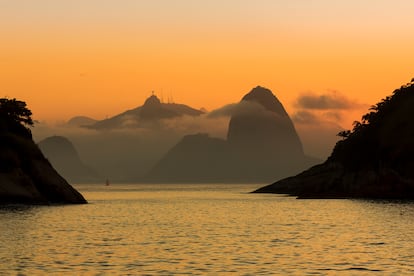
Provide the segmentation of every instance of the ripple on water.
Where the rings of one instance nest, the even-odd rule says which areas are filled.
[[[216,186],[203,190],[198,186],[184,184],[183,189],[171,186],[157,186],[154,191],[143,185],[122,185],[111,190],[104,190],[95,186],[86,186],[84,194],[92,204],[76,206],[31,207],[19,206],[0,208],[0,257],[2,261],[0,275],[18,274],[31,275],[52,273],[95,274],[185,275],[226,274],[250,275],[295,274],[321,275],[332,274],[382,274],[408,275],[413,273],[414,204],[409,202],[383,202],[340,200],[296,200],[292,198],[244,193],[256,187],[239,185]]]

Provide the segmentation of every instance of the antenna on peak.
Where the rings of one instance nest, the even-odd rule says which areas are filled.
[[[169,99],[169,103],[174,103],[174,101],[173,97],[172,92],[170,92]]]
[[[159,91],[160,97],[160,102],[163,103],[164,103],[163,92],[163,88],[160,88],[160,93]]]

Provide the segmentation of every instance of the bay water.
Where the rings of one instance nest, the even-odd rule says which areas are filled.
[[[28,206],[13,205],[0,208],[0,275],[407,275],[414,274],[414,202],[403,201],[337,200],[301,200],[280,195],[248,193],[263,185],[195,184],[175,185],[113,184],[109,186],[80,184],[75,186],[90,203],[85,205]]]

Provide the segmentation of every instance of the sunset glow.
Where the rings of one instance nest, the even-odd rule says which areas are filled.
[[[414,46],[412,13],[414,2],[407,0],[385,1],[328,1],[324,0],[310,1],[239,1],[192,1],[188,0],[164,1],[160,0],[142,1],[50,1],[0,0],[0,37],[0,95],[25,100],[33,112],[36,120],[64,121],[79,114],[101,119],[140,105],[154,91],[163,98],[209,110],[237,101],[254,86],[261,85],[271,89],[291,113],[295,112],[295,103],[299,95],[308,92],[323,93],[333,89],[362,104],[373,104],[413,77]],[[349,118],[345,124],[357,118]]]

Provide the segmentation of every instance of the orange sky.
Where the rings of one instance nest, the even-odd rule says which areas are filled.
[[[172,95],[175,102],[184,103],[197,108],[205,107],[210,110],[237,101],[254,86],[261,85],[270,88],[292,114],[295,110],[294,103],[299,95],[311,91],[318,93],[335,90],[360,103],[373,104],[413,78],[414,50],[413,21],[414,0],[353,0],[343,1],[321,0],[308,1],[302,0],[222,0],[143,0],[139,1],[91,0],[87,1],[67,0],[0,0],[0,95],[25,100],[33,111],[35,119],[53,121],[66,120],[75,115],[85,115],[100,119],[140,105],[153,90],[166,99]],[[345,125],[360,117],[345,119]]]

